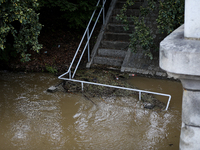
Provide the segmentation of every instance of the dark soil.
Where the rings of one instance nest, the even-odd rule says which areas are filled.
[[[30,61],[28,62],[22,62],[20,61],[20,57],[11,59],[7,64],[7,68],[11,70],[21,71],[32,72],[43,72],[47,71],[48,73],[48,67],[50,67],[59,72],[66,72],[72,60],[80,42],[84,32],[83,30],[57,29],[47,30],[43,29],[39,37],[39,43],[43,45],[43,47],[38,54],[36,51],[29,50],[27,53],[31,54]],[[94,45],[100,29],[100,28],[99,24],[95,29],[91,39],[90,42],[90,50],[91,52]],[[82,59],[81,64],[80,66],[84,66],[87,62],[87,49]],[[83,49],[83,46],[85,46],[86,41],[86,37],[83,42],[83,45],[79,50],[78,55],[77,53],[77,58],[79,58]],[[77,59],[74,61],[76,62],[79,60]]]

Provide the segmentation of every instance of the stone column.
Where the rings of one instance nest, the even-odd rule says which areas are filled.
[[[200,1],[198,0],[185,0],[185,25],[184,36],[188,38],[195,38],[199,39],[200,37],[200,19],[199,15],[200,11]]]
[[[182,123],[180,139],[180,150],[200,150],[200,39],[200,16],[199,18],[200,10],[200,0],[185,0],[185,24],[180,27],[173,32],[163,40],[160,44],[160,58],[159,62],[162,69],[167,71],[168,75],[175,78],[179,78],[181,81],[183,86],[182,113]]]

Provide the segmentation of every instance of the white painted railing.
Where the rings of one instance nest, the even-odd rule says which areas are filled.
[[[94,24],[92,28],[91,32],[89,32],[89,28],[93,18],[96,12],[96,10],[94,10],[94,11],[89,22],[87,27],[85,31],[75,54],[71,63],[69,67],[67,72],[59,76],[58,78],[62,80],[66,80],[70,81],[79,82],[81,83],[82,89],[83,91],[83,84],[90,84],[94,85],[107,87],[120,89],[132,91],[139,92],[139,100],[141,100],[141,93],[155,94],[156,95],[164,96],[168,97],[168,101],[165,110],[168,110],[169,104],[170,104],[171,96],[172,95],[160,93],[147,91],[143,90],[129,88],[117,86],[103,84],[91,82],[84,81],[78,80],[73,79],[80,63],[83,56],[87,47],[88,47],[88,63],[90,60],[90,49],[89,42],[93,32],[101,14],[102,12],[103,14],[103,25],[105,22],[105,10],[104,6],[106,2],[106,0],[103,0],[103,4],[98,15]],[[77,64],[73,73],[71,77],[71,69],[73,65],[78,53],[81,46],[86,35],[87,33],[87,41],[82,52]],[[96,7],[98,7],[100,3],[100,0],[97,3]],[[69,75],[69,78],[66,78],[63,76],[68,75]]]
[[[139,100],[141,100],[141,93],[155,94],[156,95],[164,96],[168,97],[168,100],[165,110],[168,110],[169,104],[170,104],[171,96],[172,95],[160,93],[148,91],[136,89],[123,87],[110,85],[103,84],[91,82],[78,80],[66,78],[62,77],[64,76],[64,74],[58,77],[58,78],[63,80],[74,81],[72,82],[77,82],[81,83],[82,91],[84,90],[84,85],[82,84],[89,84],[94,85],[107,87],[126,90],[132,91],[139,92]]]
[[[103,3],[98,15],[94,24],[92,28],[91,32],[89,32],[89,29],[92,21],[96,12],[96,8],[94,11],[91,17],[84,33],[77,49],[70,65],[67,72],[65,73],[64,74],[64,75],[69,74],[69,78],[74,78],[76,72],[78,68],[82,58],[84,54],[87,47],[88,47],[88,63],[90,60],[90,47],[89,42],[95,28],[101,14],[103,11],[103,25],[105,22],[105,10],[104,6],[106,2],[106,0],[103,0]],[[86,35],[87,33],[87,41],[82,52],[77,64],[74,71],[72,77],[71,74],[71,70],[75,60],[77,57],[77,55],[83,43],[84,38],[85,40]],[[100,3],[101,0],[99,0],[96,5],[96,7],[98,7]]]

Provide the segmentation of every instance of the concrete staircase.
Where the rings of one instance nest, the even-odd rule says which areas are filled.
[[[107,15],[107,20],[105,24],[100,32],[97,42],[92,52],[92,57],[91,61],[87,65],[88,69],[92,64],[102,64],[112,66],[121,67],[122,65],[128,49],[130,36],[129,36],[134,30],[134,26],[130,26],[130,30],[128,31],[124,31],[122,23],[116,19],[117,14],[119,14],[121,9],[126,2],[126,0],[113,0],[111,3],[111,8],[109,8]],[[132,6],[128,8],[127,13],[128,16],[139,15],[139,7],[143,4],[144,0],[137,0],[137,2]],[[128,17],[128,20],[130,20],[130,17]]]

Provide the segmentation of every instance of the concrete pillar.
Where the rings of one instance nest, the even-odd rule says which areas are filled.
[[[183,77],[181,74],[180,78],[184,89],[183,93],[182,112],[182,123],[180,141],[180,149],[183,150],[189,149],[192,150],[196,150],[200,149],[200,77],[190,76]]]
[[[160,67],[164,70],[166,70],[169,76],[180,79],[184,88],[183,92],[182,107],[182,123],[180,139],[180,150],[200,150],[200,41],[196,40],[188,39],[184,37],[184,25],[183,25],[177,29],[164,39],[160,44],[160,61],[159,59]]]
[[[185,27],[184,36],[188,38],[195,38],[200,39],[200,19],[199,15],[200,11],[200,0],[185,0]]]
[[[173,32],[163,40],[160,44],[160,57],[159,62],[162,69],[166,70],[169,76],[180,79],[184,88],[183,92],[182,107],[182,123],[180,139],[180,150],[200,150],[200,16],[199,18],[200,10],[200,0],[185,0],[185,24],[180,27]]]

